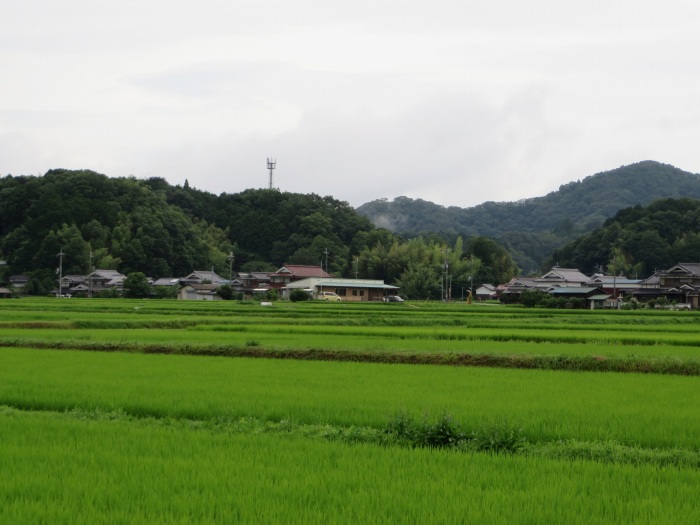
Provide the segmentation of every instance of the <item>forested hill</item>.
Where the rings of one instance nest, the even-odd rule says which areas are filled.
[[[399,197],[391,202],[385,199],[369,202],[357,208],[357,212],[367,217],[377,226],[410,237],[430,232],[447,237],[480,235],[496,239],[507,248],[525,274],[544,269],[553,250],[600,225],[619,210],[633,205],[644,205],[661,198],[670,197],[683,197],[700,198],[700,175],[686,172],[669,165],[651,161],[644,161],[587,177],[581,181],[571,182],[544,196],[513,202],[489,202],[469,208],[445,207],[424,200]]]
[[[686,172],[672,166],[652,161],[644,161],[587,177],[581,181],[571,182],[542,197],[531,198],[515,202],[489,202],[469,208],[445,207],[424,200],[399,197],[390,202],[385,199],[372,201],[357,208],[357,212],[367,217],[378,227],[384,227],[396,233],[412,235],[426,232],[471,235],[480,235],[497,238],[508,232],[519,231],[527,232],[568,231],[573,229],[582,232],[589,231],[601,225],[605,219],[611,217],[620,209],[636,205],[644,205],[660,198],[671,197],[683,197],[700,198],[700,175]]]
[[[32,286],[50,289],[54,282],[59,252],[64,253],[63,264],[64,274],[85,274],[90,268],[117,269],[124,273],[139,271],[154,278],[186,275],[193,271],[213,268],[223,276],[228,276],[230,251],[235,253],[234,271],[273,270],[285,263],[320,264],[325,250],[329,250],[328,267],[331,272],[341,274],[347,269],[351,244],[357,235],[374,229],[369,220],[357,214],[349,204],[332,198],[267,190],[249,190],[236,194],[215,195],[185,186],[171,186],[163,179],[112,178],[90,171],[51,170],[44,176],[7,176],[0,179],[0,258],[8,262],[2,273],[27,273],[33,277]]]
[[[603,226],[586,235],[578,238],[555,251],[548,262],[566,267],[575,267],[587,274],[599,270],[601,265],[605,270],[632,277],[637,276],[641,278],[651,275],[655,270],[668,268],[679,262],[700,262],[700,199],[661,199],[645,207],[637,206],[620,210],[613,218],[606,220]]]

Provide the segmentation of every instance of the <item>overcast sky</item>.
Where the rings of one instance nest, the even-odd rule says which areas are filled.
[[[6,3],[0,12],[0,175],[39,175],[52,168],[91,169],[109,176],[160,177],[218,194],[268,186],[267,156],[277,158],[274,185],[284,191],[330,195],[356,206],[374,199],[406,196],[465,208],[488,200],[507,201],[543,195],[564,183],[641,160],[657,160],[697,174],[700,170],[700,5],[697,0],[479,0],[276,0],[166,1],[25,0]]]

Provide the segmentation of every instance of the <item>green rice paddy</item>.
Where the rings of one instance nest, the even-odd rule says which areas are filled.
[[[691,523],[699,520],[693,497],[700,488],[700,420],[696,416],[699,401],[700,314],[693,312],[554,311],[462,304],[327,304],[278,302],[267,308],[255,303],[103,300],[21,300],[0,301],[0,510],[0,523],[459,523]],[[516,430],[524,443],[516,454],[400,446],[381,430],[399,413],[419,421],[447,414],[470,436],[501,425]],[[638,363],[673,363],[673,368],[640,368],[652,373],[595,372],[566,368],[571,362],[625,362],[629,372]],[[439,356],[508,357],[505,368],[440,365]],[[537,371],[518,367],[525,357],[549,363]],[[400,357],[431,356],[423,365],[391,361]],[[260,424],[233,431],[229,422],[253,420]],[[251,353],[257,358],[213,356],[217,353]]]

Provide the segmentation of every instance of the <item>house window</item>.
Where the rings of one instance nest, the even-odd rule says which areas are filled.
[[[345,288],[336,288],[335,291],[336,294],[342,297],[346,296],[347,294],[347,292]]]
[[[364,291],[362,288],[359,292],[360,297],[361,296],[364,296]]]
[[[352,291],[352,295],[354,296],[358,296],[358,291],[357,289],[353,289]]]

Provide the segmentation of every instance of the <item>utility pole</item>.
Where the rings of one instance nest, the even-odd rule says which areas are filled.
[[[92,282],[91,273],[93,272],[93,268],[92,264],[93,254],[92,249],[89,253],[89,266],[88,270],[89,274],[88,276],[89,282],[89,288],[88,297],[92,299]]]
[[[64,254],[61,247],[61,250],[59,254],[56,255],[59,257],[59,269],[58,267],[59,273],[59,297],[62,297],[62,270],[63,258]]]
[[[329,252],[327,248],[326,247],[324,251],[325,257],[325,270],[327,274],[328,272],[328,258]]]
[[[355,259],[355,279],[357,279],[358,278],[358,274],[359,256],[356,256]]]
[[[227,258],[229,262],[229,285],[231,284],[232,280],[232,268],[235,257],[233,253],[233,251],[230,251],[229,255]]]
[[[273,182],[273,171],[276,167],[276,159],[272,158],[267,158],[267,169],[268,167],[270,173],[269,176],[269,188],[270,190],[274,189]]]
[[[444,274],[444,282],[443,301],[445,302],[449,301],[449,263],[448,258],[449,248],[445,247],[445,251]]]

